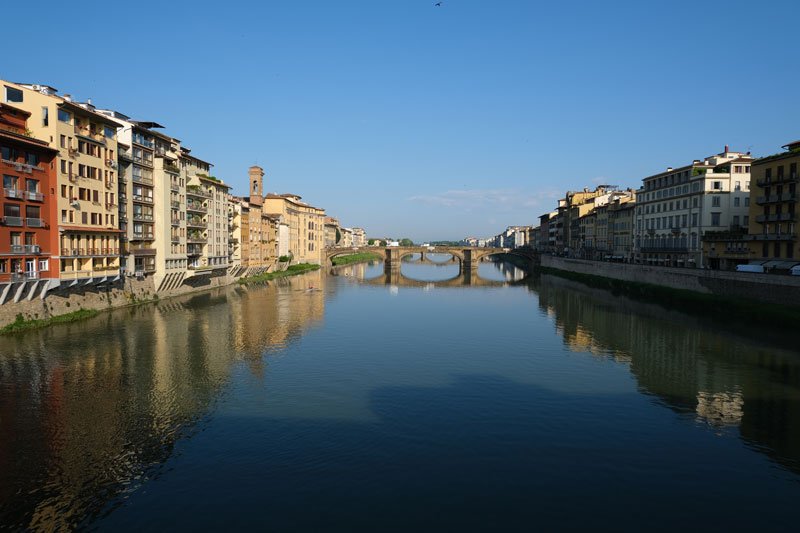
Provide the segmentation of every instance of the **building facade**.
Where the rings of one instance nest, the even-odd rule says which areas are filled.
[[[31,291],[36,290],[40,280],[45,280],[38,289],[45,290],[50,286],[51,280],[59,278],[58,245],[55,163],[58,152],[48,146],[47,142],[37,139],[28,133],[28,123],[31,113],[5,103],[0,103],[0,173],[3,179],[2,196],[2,215],[0,226],[0,303],[15,298],[32,295]],[[12,284],[21,284],[11,295]],[[31,282],[32,287],[21,286]]]
[[[288,226],[289,236],[289,253],[295,263],[302,263],[323,264],[324,235],[325,213],[324,209],[318,208],[303,202],[300,196],[292,194],[267,194],[264,198],[264,209],[268,214],[279,215]]]
[[[678,168],[669,168],[664,172],[645,178],[637,194],[636,221],[634,244],[634,260],[638,263],[667,266],[705,268],[710,266],[703,252],[703,237],[706,232],[715,232],[745,227],[749,224],[749,184],[752,158],[746,154],[730,151],[726,145],[724,152]]]

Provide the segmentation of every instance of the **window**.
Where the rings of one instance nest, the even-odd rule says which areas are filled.
[[[720,224],[720,216],[721,214],[717,212],[717,213],[712,212],[711,215],[711,225],[714,226],[719,226]]]
[[[692,224],[691,222],[692,227],[696,227],[698,224],[698,215],[697,213],[693,213],[692,216]]]
[[[49,109],[46,107],[42,107],[42,126],[46,127],[49,126]]]
[[[114,128],[108,126],[104,126],[104,134],[106,138],[113,139],[115,135],[116,131]]]
[[[740,198],[738,197],[734,197],[734,207],[739,207],[740,205]]]
[[[23,102],[23,92],[18,89],[6,86],[5,88],[6,90],[5,101],[8,103],[19,103]]]
[[[62,109],[58,109],[58,120],[62,122],[68,123],[68,124],[72,122],[72,115],[68,112]]]
[[[746,207],[750,205],[750,200],[749,196],[744,198],[744,206]]]
[[[739,226],[739,222],[740,218],[738,215],[734,215],[733,218],[732,224],[735,226]]]
[[[6,189],[10,189],[15,190],[17,183],[17,177],[12,175],[3,175],[3,187]]]
[[[749,216],[744,216],[743,219],[743,225],[744,227],[748,227],[749,225]]]

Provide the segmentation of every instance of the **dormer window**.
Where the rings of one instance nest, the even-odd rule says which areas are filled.
[[[5,101],[8,103],[19,103],[23,102],[23,93],[20,89],[12,88],[14,87],[5,86]]]

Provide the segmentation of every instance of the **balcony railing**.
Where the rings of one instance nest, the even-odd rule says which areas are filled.
[[[203,206],[203,205],[196,202],[187,202],[186,207],[188,212],[189,211],[193,211],[197,212],[206,213],[207,211],[207,207]]]
[[[135,213],[133,215],[133,220],[136,221],[153,221],[153,214]]]
[[[40,202],[44,201],[44,196],[42,193],[34,191],[26,191],[27,200]]]
[[[171,183],[170,186],[170,190],[174,192],[178,192],[180,191],[180,187],[179,185],[175,183]]]
[[[759,187],[767,186],[769,185],[790,182],[794,182],[798,181],[798,174],[794,173],[789,173],[782,176],[775,176],[768,178],[757,179],[756,182]]]
[[[41,249],[39,245],[33,245],[27,244],[29,245],[24,245],[24,253],[33,254],[39,254],[41,253]]]
[[[688,246],[671,246],[667,245],[663,246],[659,245],[645,245],[640,248],[640,252],[688,252],[689,250]]]
[[[172,200],[170,203],[171,208],[178,209],[180,208],[180,203],[179,201]]]
[[[171,235],[171,242],[174,243],[180,243],[180,236],[178,235]]]
[[[139,202],[152,204],[153,202],[153,198],[148,196],[144,196],[135,194],[133,196],[133,200]]]
[[[154,234],[152,233],[140,233],[134,232],[133,235],[133,239],[142,240],[154,240]]]
[[[39,218],[26,218],[26,224],[28,227],[37,228],[44,228],[46,227],[46,223],[43,219]]]
[[[7,226],[19,227],[23,226],[23,218],[14,216],[4,216],[2,219],[3,224]]]
[[[205,229],[207,226],[207,222],[206,222],[201,219],[196,219],[188,218],[187,221],[187,227],[196,228],[201,228]]]
[[[119,150],[119,157],[120,159],[124,159],[129,161],[133,161],[133,155],[130,151],[126,150]]]
[[[207,192],[200,187],[195,185],[187,187],[187,195],[199,197],[210,198],[212,197],[211,193]]]
[[[790,241],[796,240],[797,236],[794,234],[788,233],[784,233],[778,234],[773,233],[769,234],[751,234],[747,236],[748,240],[759,241]]]
[[[771,222],[794,221],[796,218],[795,213],[781,213],[777,214],[771,214],[767,215],[763,214],[755,216],[756,222],[762,223],[767,222]]]
[[[193,234],[195,235],[191,234],[187,236],[187,242],[190,243],[206,243],[207,239],[201,235]]]
[[[133,180],[134,182],[143,184],[148,185],[153,185],[153,180],[152,178],[148,178],[141,176],[133,175]]]
[[[180,174],[180,168],[175,165],[165,163],[163,167],[165,171],[176,174]]]
[[[22,190],[10,188],[4,188],[4,197],[11,199],[20,199],[20,200],[24,199],[24,191]]]

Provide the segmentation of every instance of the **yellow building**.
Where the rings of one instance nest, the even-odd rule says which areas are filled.
[[[323,261],[325,213],[324,209],[314,207],[302,201],[300,196],[292,194],[267,194],[264,198],[264,211],[274,215],[280,215],[289,228],[288,250],[294,263],[305,263],[322,264]]]
[[[783,146],[787,151],[754,160],[751,166],[751,200],[749,208],[749,240],[750,258],[762,261],[772,261],[776,264],[767,264],[768,268],[780,268],[784,266],[776,263],[791,263],[800,262],[800,250],[798,246],[797,202],[798,167],[800,163],[800,141],[796,141]]]
[[[59,151],[56,170],[58,226],[59,232],[60,279],[65,280],[118,276],[120,272],[120,232],[118,228],[117,154],[117,123],[96,111],[90,101],[82,103],[74,101],[69,95],[58,96],[56,89],[43,85],[21,84],[2,81],[3,101],[32,113],[27,126],[37,138],[44,140]]]

